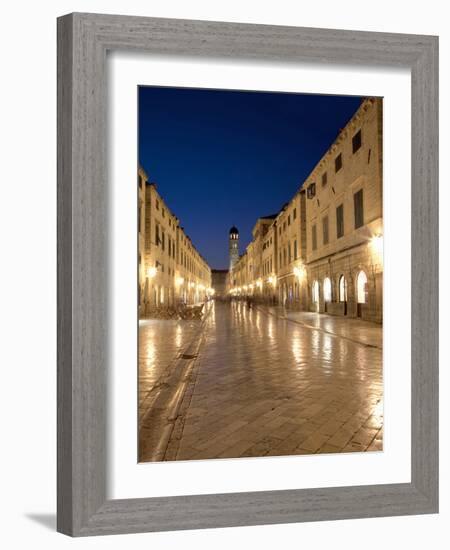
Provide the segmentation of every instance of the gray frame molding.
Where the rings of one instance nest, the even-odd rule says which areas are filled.
[[[282,523],[382,516],[434,513],[438,511],[438,37],[199,21],[75,13],[58,18],[58,484],[57,528],[61,532],[75,536]],[[398,484],[119,500],[107,500],[106,411],[106,382],[108,360],[107,295],[108,216],[106,143],[106,51],[124,49],[161,54],[317,62],[321,63],[379,65],[410,68],[412,73],[412,483]]]

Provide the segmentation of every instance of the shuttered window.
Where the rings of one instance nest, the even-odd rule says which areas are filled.
[[[363,197],[363,189],[354,194],[354,215],[355,229],[360,227],[364,224],[364,220]]]
[[[312,250],[316,250],[317,248],[317,229],[316,225],[313,225],[312,228]]]
[[[322,221],[323,231],[323,243],[324,245],[328,244],[329,240],[329,229],[328,216],[325,216]]]
[[[361,130],[360,130],[353,136],[352,141],[352,148],[353,154],[357,152],[361,147],[362,143],[362,139]]]
[[[337,238],[341,238],[344,234],[344,213],[343,206],[341,203],[336,209],[336,224]]]

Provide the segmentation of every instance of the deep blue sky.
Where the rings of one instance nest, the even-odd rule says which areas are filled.
[[[251,238],[251,231],[258,217],[275,213],[292,197],[361,103],[361,97],[328,96],[297,94],[152,87],[139,87],[139,161],[171,210],[178,218],[195,245],[212,268],[228,268],[228,234],[231,226],[236,225],[240,232],[240,254],[244,251]]]

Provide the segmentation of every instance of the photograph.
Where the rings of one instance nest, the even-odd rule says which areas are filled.
[[[272,457],[319,454],[383,452],[383,98],[282,92],[149,86],[138,86],[137,233],[136,269],[138,342],[137,374],[138,408],[137,461],[151,462]]]

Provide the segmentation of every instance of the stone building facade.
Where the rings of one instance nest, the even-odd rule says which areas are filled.
[[[378,322],[382,322],[383,270],[382,246],[383,240],[382,188],[382,99],[368,98],[362,104],[294,196],[277,215],[261,225],[261,217],[253,229],[253,240],[235,265],[229,279],[229,291],[232,296],[250,296],[269,303],[277,303],[294,309],[361,318]]]
[[[305,226],[306,222],[305,205],[305,191],[299,190],[291,201],[284,206],[276,218],[278,268],[277,273],[278,303],[290,308],[305,309],[307,295],[305,263],[306,247],[306,237]]]
[[[264,301],[268,303],[276,303],[277,299],[277,290],[276,279],[278,271],[278,260],[276,252],[278,248],[277,243],[278,236],[276,220],[275,218],[268,227],[264,237],[261,254],[262,276],[263,283],[262,290]]]
[[[306,208],[307,250],[309,310],[360,318],[382,322],[383,269],[382,254],[383,215],[382,208],[382,99],[366,99],[306,180],[304,186],[307,195]]]
[[[227,282],[228,270],[212,269],[212,288],[214,292],[214,298],[217,299],[222,300],[227,298]]]
[[[179,220],[170,210],[159,193],[155,183],[150,183],[144,169],[138,168],[138,236],[139,258],[138,270],[139,278],[139,317],[150,316],[157,309],[175,308],[181,304],[194,304],[204,302],[212,292],[210,267],[197,250],[181,225]]]

